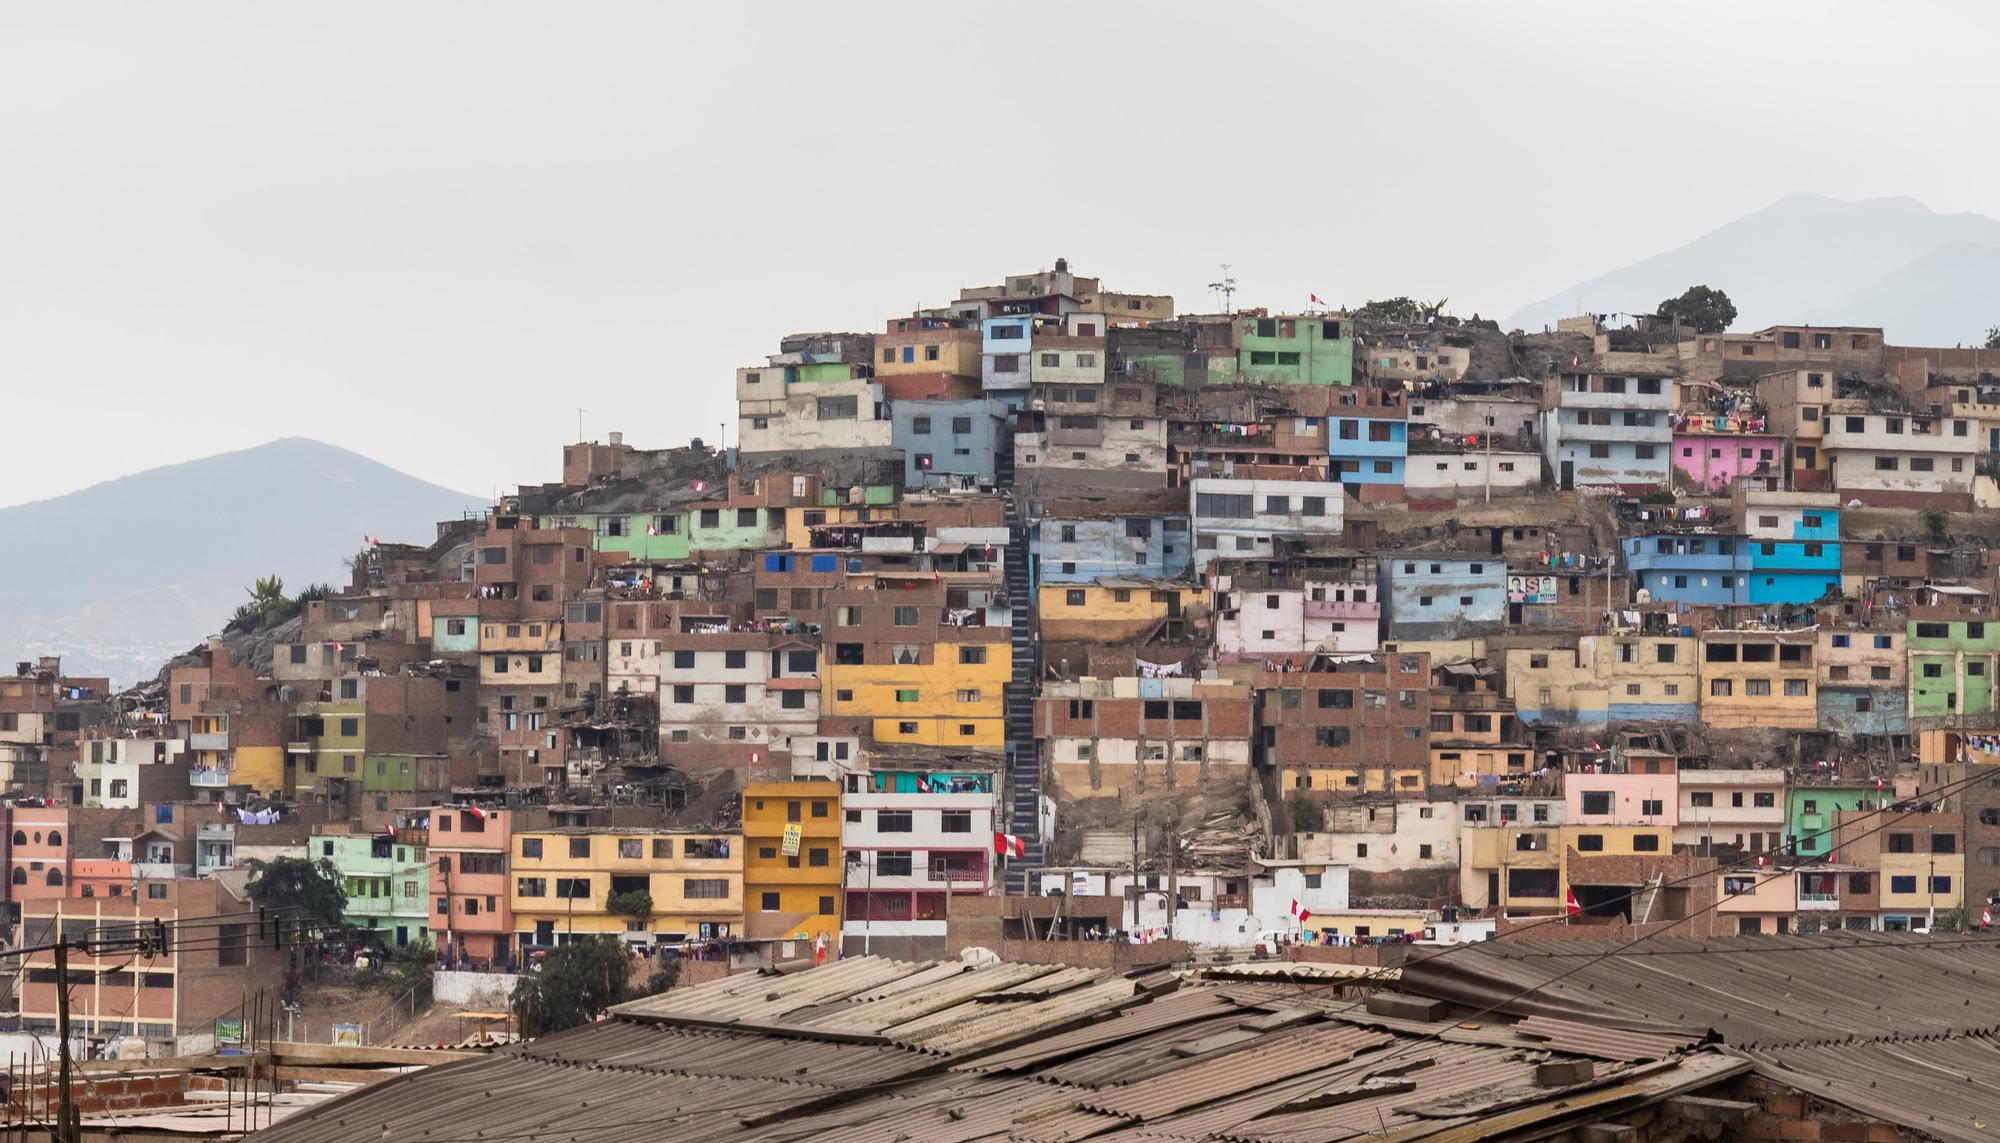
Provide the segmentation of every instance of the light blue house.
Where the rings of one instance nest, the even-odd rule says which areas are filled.
[[[905,460],[904,488],[908,490],[969,488],[993,485],[996,481],[996,455],[1012,447],[1007,430],[1007,408],[1001,401],[982,399],[965,400],[911,400],[892,403],[892,444],[903,452]]]
[[[1457,554],[1391,553],[1379,558],[1380,597],[1384,603],[1383,632],[1384,640],[1450,638],[1499,629],[1504,625],[1507,610],[1506,567],[1501,558],[1472,558]]]
[[[1330,416],[1328,436],[1332,475],[1341,483],[1402,485],[1408,452],[1407,423],[1402,417],[1364,416]]]
[[[1053,517],[1041,519],[1031,528],[1030,543],[1036,582],[1090,582],[1102,577],[1176,578],[1188,569],[1193,554],[1188,516],[1179,512],[1098,517]]]

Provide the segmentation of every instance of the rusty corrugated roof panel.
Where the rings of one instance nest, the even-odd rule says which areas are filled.
[[[1931,1137],[1956,1143],[1989,1143],[2000,1131],[2000,1041],[1991,1032],[1926,1039],[1895,1039],[1753,1050],[1747,1054],[1764,1076],[1817,1095],[1833,1091],[1839,1103]]]
[[[1288,1030],[1261,1037],[1247,1046],[1210,1057],[1190,1061],[1188,1065],[1136,1083],[1104,1089],[1080,1101],[1085,1108],[1147,1121],[1216,1100],[1253,1087],[1346,1061],[1359,1053],[1390,1044],[1391,1036],[1363,1029],[1331,1025],[1298,1030]]]
[[[1585,1022],[1537,1016],[1522,1019],[1511,1029],[1522,1036],[1546,1042],[1551,1049],[1568,1054],[1626,1062],[1664,1059],[1694,1046],[1702,1037],[1696,1034],[1666,1035],[1626,1031]]]
[[[955,1066],[955,1070],[1002,1072],[1036,1066],[1160,1031],[1243,1011],[1210,989],[1191,988],[1172,993],[1143,1005],[1123,1010],[1085,1027],[1047,1037]]]

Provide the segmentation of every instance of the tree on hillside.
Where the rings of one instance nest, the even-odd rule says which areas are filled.
[[[522,1036],[542,1036],[590,1022],[607,1009],[627,998],[630,967],[629,953],[615,937],[602,937],[565,944],[547,953],[539,971],[521,977],[512,994],[511,1005]]]
[[[1989,327],[1985,338],[1984,349],[2000,349],[2000,326]]]
[[[1680,297],[1663,301],[1656,312],[1661,319],[1676,320],[1693,327],[1697,333],[1718,333],[1727,330],[1739,312],[1725,293],[1705,285],[1689,287]]]
[[[346,899],[343,879],[331,861],[288,857],[280,857],[270,861],[252,860],[247,889],[251,898],[258,906],[281,914],[289,933],[292,922],[304,923],[311,932],[321,934],[340,931],[343,921]]]

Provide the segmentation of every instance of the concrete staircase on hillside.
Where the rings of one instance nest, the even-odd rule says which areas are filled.
[[[1034,736],[1034,706],[1038,669],[1034,631],[1027,531],[1012,493],[1007,490],[1006,517],[1010,535],[1005,558],[1006,588],[1011,609],[1012,679],[1006,689],[1006,748],[1009,758],[1009,802],[1006,831],[1025,840],[1026,856],[1008,859],[1003,890],[1010,895],[1027,892],[1025,869],[1042,864],[1045,844],[1039,830],[1041,771],[1038,745]]]

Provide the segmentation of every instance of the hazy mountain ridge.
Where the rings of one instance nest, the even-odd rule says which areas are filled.
[[[344,561],[360,549],[363,535],[428,544],[437,522],[482,505],[482,499],[435,486],[344,449],[303,438],[284,438],[258,447],[140,472],[62,496],[0,510],[0,550],[29,555],[0,562],[0,643],[22,655],[62,653],[69,671],[109,674],[121,684],[152,673],[160,661],[219,629],[259,575],[280,574],[292,591],[310,582],[346,583]]]
[[[1912,345],[1953,345],[1970,342],[2000,320],[2000,221],[1977,213],[1941,214],[1908,197],[1848,202],[1797,192],[1678,247],[1590,279],[1519,310],[1502,325],[1536,331],[1574,313],[1645,312],[1691,285],[1706,284],[1724,290],[1738,307],[1737,330],[1801,321],[1882,326],[1891,342]]]

